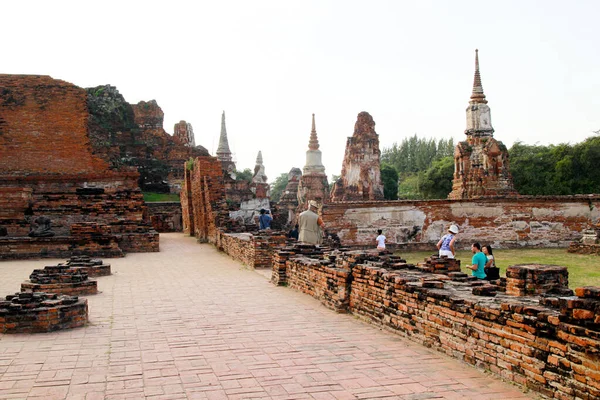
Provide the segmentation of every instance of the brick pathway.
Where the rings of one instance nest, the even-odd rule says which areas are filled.
[[[249,398],[272,399],[526,399],[535,397],[472,368],[346,315],[335,314],[310,297],[286,288],[272,286],[263,275],[247,269],[208,245],[198,245],[193,238],[178,234],[162,234],[160,253],[130,254],[126,258],[105,260],[112,265],[113,276],[98,278],[100,294],[89,297],[90,321],[88,327],[56,333],[29,335],[0,335],[0,399],[244,399]],[[64,260],[0,262],[0,296],[16,292],[32,270]]]

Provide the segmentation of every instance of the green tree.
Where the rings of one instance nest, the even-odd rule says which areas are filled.
[[[399,183],[398,194],[399,199],[418,199],[423,198],[419,188],[420,184],[418,174],[409,174],[404,177],[400,179]]]
[[[401,177],[408,173],[416,173],[427,170],[433,161],[452,155],[454,151],[454,146],[453,139],[445,140],[441,139],[437,142],[433,139],[426,139],[418,138],[416,134],[408,138],[404,138],[400,144],[395,143],[389,148],[383,149],[381,158],[382,162],[395,168]]]
[[[270,199],[275,202],[279,201],[288,183],[288,173],[283,173],[279,175],[271,185]]]
[[[381,177],[384,189],[384,198],[387,200],[394,200],[398,199],[398,172],[391,166],[384,163],[381,167]]]
[[[236,180],[240,181],[243,180],[250,182],[252,181],[253,173],[251,169],[247,168],[242,171],[235,171],[236,176]]]
[[[447,156],[434,162],[422,175],[422,180],[419,188],[424,198],[431,199],[439,199],[446,198],[452,189],[453,176],[454,172],[454,161],[452,156]]]

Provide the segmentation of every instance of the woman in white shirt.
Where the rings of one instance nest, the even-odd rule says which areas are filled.
[[[385,245],[386,237],[382,234],[382,230],[380,229],[377,231],[378,235],[376,239],[377,245],[377,250],[385,250],[386,246]]]

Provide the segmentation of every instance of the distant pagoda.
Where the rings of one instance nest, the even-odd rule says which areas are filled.
[[[501,142],[493,138],[494,130],[491,123],[491,114],[482,86],[479,65],[478,50],[476,50],[475,61],[475,73],[472,93],[466,113],[467,119],[467,128],[465,132],[468,140],[458,143],[455,148],[454,155],[455,167],[452,190],[448,197],[450,199],[463,199],[483,197],[508,196],[516,195],[509,169],[509,156],[506,146]]]

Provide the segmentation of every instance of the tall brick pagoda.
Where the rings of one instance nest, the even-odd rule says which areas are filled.
[[[465,132],[468,140],[460,142],[456,147],[454,154],[455,167],[452,190],[448,197],[450,199],[462,199],[482,197],[507,196],[516,195],[509,169],[509,156],[506,146],[501,142],[493,138],[494,130],[491,123],[491,114],[482,86],[479,67],[478,50],[476,50],[474,83],[469,105],[466,110],[467,118],[467,128]]]
[[[331,195],[331,201],[350,201],[383,200],[383,186],[381,178],[379,141],[378,135],[375,131],[375,122],[370,114],[363,111],[357,115],[353,136],[347,138],[347,141],[341,176],[335,183]]]
[[[322,163],[322,154],[319,148],[319,144],[316,130],[315,119],[315,115],[312,113],[312,126],[309,143],[309,148],[306,153],[306,163],[303,169],[303,174],[298,185],[298,201],[300,209],[305,209],[309,200],[315,200],[320,205],[328,201],[329,193],[329,188],[325,168]]]

